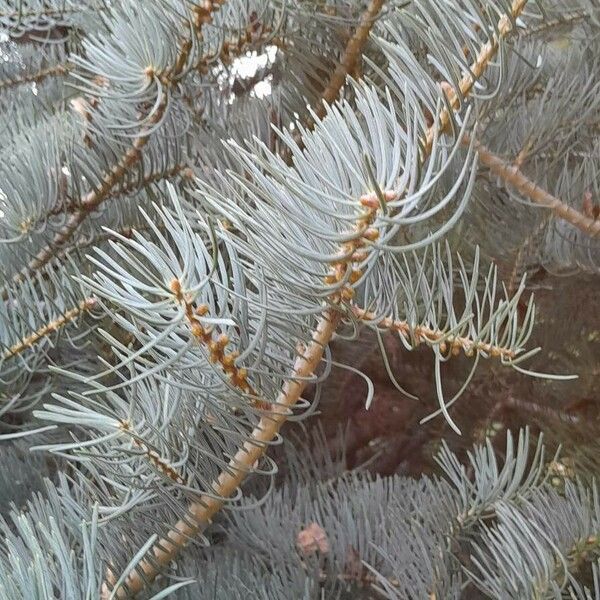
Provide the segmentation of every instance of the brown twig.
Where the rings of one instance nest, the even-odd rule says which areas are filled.
[[[577,210],[568,205],[539,186],[531,180],[515,166],[495,154],[483,144],[475,140],[473,143],[478,155],[480,163],[487,167],[491,172],[510,186],[515,188],[518,192],[536,204],[548,208],[558,217],[568,222],[591,238],[600,235],[600,220],[590,218]],[[463,138],[463,144],[471,144],[471,138],[466,134]]]
[[[395,320],[390,317],[379,320],[376,314],[356,306],[351,309],[355,317],[362,321],[368,322],[377,320],[376,327],[396,332],[407,339],[413,338],[417,344],[424,343],[432,345],[439,345],[442,351],[449,351],[454,355],[458,355],[461,350],[468,356],[472,356],[477,352],[482,352],[492,357],[498,357],[508,360],[514,359],[516,355],[514,351],[508,348],[479,341],[475,341],[467,337],[449,335],[441,330],[434,330],[423,326],[411,327],[407,321]]]
[[[41,69],[35,73],[28,73],[21,76],[7,79],[0,81],[0,91],[28,83],[38,83],[49,77],[56,76],[63,76],[67,75],[69,69],[67,64],[58,64],[51,67]]]
[[[589,18],[592,16],[592,11],[582,10],[574,10],[576,11],[566,12],[555,18],[546,20],[538,25],[529,27],[520,34],[523,36],[531,36],[546,32],[551,29],[559,27],[570,26]]]
[[[91,297],[83,300],[75,307],[64,312],[60,317],[41,327],[31,334],[23,338],[18,342],[5,350],[2,356],[2,360],[6,360],[20,354],[37,343],[42,339],[50,335],[65,326],[71,323],[81,315],[93,309],[96,304],[96,299]]]
[[[371,30],[383,7],[385,0],[372,0],[366,10],[362,14],[358,26],[346,45],[344,52],[339,63],[330,78],[315,109],[316,116],[321,119],[325,116],[327,107],[337,99],[341,89],[345,83],[347,76],[355,70],[362,55],[362,51],[368,40]]]
[[[483,46],[469,70],[461,79],[458,86],[462,97],[468,96],[471,92],[475,83],[482,75],[499,50],[500,41],[512,32],[513,22],[523,11],[528,0],[513,0],[510,16],[504,15],[498,24],[497,33]],[[456,111],[460,106],[460,98],[454,90],[450,89],[447,93],[450,108],[444,108],[440,113],[438,121],[438,129],[430,127],[425,139],[424,153],[430,155],[434,142],[435,136],[447,130],[451,122],[451,112]]]
[[[239,355],[238,351],[225,352],[230,342],[229,338],[225,333],[215,338],[212,330],[202,325],[200,318],[205,317],[209,310],[208,305],[202,304],[195,307],[185,294],[181,287],[181,283],[177,278],[170,283],[170,288],[174,295],[177,302],[183,306],[187,322],[192,336],[197,340],[208,350],[209,360],[213,363],[219,364],[225,374],[229,376],[230,383],[244,393],[254,397],[253,405],[263,410],[271,410],[271,405],[261,399],[249,382],[247,369],[237,366],[236,361]]]
[[[120,196],[125,196],[138,191],[145,187],[166,179],[172,179],[180,175],[185,179],[192,180],[194,176],[193,170],[185,163],[175,165],[164,171],[150,173],[140,180],[136,179],[123,186],[113,190],[107,195],[106,200]],[[57,205],[47,215],[59,215],[65,212],[75,212],[79,206],[73,202]]]
[[[349,39],[341,58],[325,87],[320,98],[313,109],[318,119],[322,119],[326,115],[327,107],[338,99],[339,94],[346,80],[347,76],[355,72],[373,25],[381,13],[385,0],[373,0],[362,14],[355,32]],[[314,128],[316,121],[308,115],[304,120],[304,125],[309,131]],[[283,159],[289,163],[291,159],[291,153],[288,149],[283,152]],[[301,134],[297,130],[293,137],[298,144],[302,145]]]

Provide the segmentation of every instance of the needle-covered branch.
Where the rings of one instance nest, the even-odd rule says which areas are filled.
[[[207,527],[216,513],[224,507],[226,501],[238,488],[257,462],[264,454],[301,396],[309,379],[321,360],[325,349],[342,320],[342,313],[337,311],[335,306],[354,298],[354,288],[361,280],[364,275],[365,258],[362,240],[366,236],[369,244],[377,241],[380,232],[372,226],[381,214],[388,211],[379,191],[361,196],[357,204],[359,215],[352,228],[355,233],[353,239],[341,245],[337,251],[338,259],[334,261],[323,281],[335,289],[326,300],[333,306],[325,310],[319,319],[311,341],[304,350],[294,366],[290,381],[286,383],[270,414],[263,417],[249,439],[238,452],[228,467],[216,480],[213,485],[214,496],[205,496],[190,505],[184,518],[175,525],[166,536],[153,546],[151,558],[142,560],[127,576],[122,586],[111,592],[118,598],[125,598],[129,594],[136,594],[156,578],[161,570],[167,567],[185,545]],[[492,44],[487,44],[476,62],[476,76],[480,77],[498,48],[499,39]],[[506,35],[512,30],[512,21],[523,11],[526,1],[515,2],[510,17],[503,17],[498,28],[500,38]],[[424,152],[418,160],[423,163],[433,151],[437,128],[433,126],[426,132]],[[468,94],[477,80],[470,74],[464,77],[464,93]],[[443,129],[451,119],[445,108],[438,117]],[[111,586],[108,580],[105,585],[105,592],[108,596]],[[452,101],[451,108],[456,110],[460,105]],[[299,158],[300,149],[297,145],[295,159]],[[366,257],[370,253],[366,245]]]
[[[28,273],[34,273],[47,264],[60,252],[87,218],[98,209],[105,200],[110,197],[114,189],[141,160],[143,151],[163,119],[169,104],[169,95],[166,88],[152,108],[140,134],[136,136],[130,147],[110,170],[104,174],[100,187],[88,193],[80,199],[78,209],[72,213],[65,224],[54,236],[51,242],[41,249],[22,271],[13,277],[13,283],[21,283]],[[172,65],[165,72],[155,73],[152,64],[147,67],[147,76],[151,79],[158,78],[163,86],[168,88],[176,84],[186,69],[194,42],[193,37],[200,34],[202,27],[212,22],[214,13],[219,10],[224,0],[212,0],[194,8],[194,20],[188,25],[189,29],[187,36],[181,43]]]
[[[44,325],[29,335],[25,337],[4,351],[1,356],[3,361],[18,355],[32,347],[43,339],[61,330],[62,328],[71,324],[82,315],[92,310],[96,305],[96,300],[92,297],[83,300],[76,306],[66,311],[59,317]]]
[[[292,378],[284,387],[278,400],[272,407],[270,414],[262,418],[250,438],[232,459],[228,469],[222,472],[214,485],[214,495],[205,495],[189,506],[188,514],[174,526],[167,536],[154,546],[152,560],[143,560],[128,577],[123,586],[115,594],[115,598],[126,598],[130,595],[134,595],[143,589],[148,581],[152,581],[159,573],[158,569],[165,568],[189,542],[211,523],[212,518],[224,507],[226,501],[239,487],[256,462],[260,460],[290,414],[292,409],[302,395],[312,375],[320,363],[324,352],[340,322],[340,313],[332,311],[324,313],[316,329],[311,342],[296,362]],[[110,596],[107,585],[106,597]]]
[[[479,352],[491,357],[499,357],[508,362],[516,357],[516,353],[513,349],[476,340],[467,337],[450,335],[446,332],[423,326],[412,327],[407,321],[395,319],[388,317],[379,320],[376,314],[359,307],[352,307],[353,316],[367,324],[375,322],[378,329],[386,330],[397,333],[407,340],[413,340],[416,345],[423,343],[427,345],[439,347],[442,354],[450,353],[456,356],[462,351],[466,356],[470,357]]]
[[[488,168],[492,174],[496,176],[507,185],[514,188],[524,197],[530,200],[537,205],[547,208],[553,212],[555,216],[569,223],[590,237],[600,236],[600,219],[594,219],[582,213],[546,191],[531,180],[515,165],[498,156],[480,142],[475,141],[474,145],[481,164]],[[464,138],[465,143],[470,143],[470,136]]]

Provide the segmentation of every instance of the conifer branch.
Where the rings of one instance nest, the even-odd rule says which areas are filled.
[[[477,352],[482,352],[492,357],[498,357],[509,361],[515,358],[516,354],[513,350],[509,348],[473,340],[467,337],[449,335],[444,331],[436,330],[423,326],[412,327],[407,321],[397,320],[390,317],[379,319],[377,315],[360,307],[353,306],[352,311],[354,316],[361,321],[368,322],[376,321],[376,327],[396,332],[406,339],[414,339],[417,345],[424,343],[432,346],[437,344],[442,352],[449,352],[455,356],[462,350],[466,356],[471,357]]]
[[[99,188],[90,192],[81,199],[78,210],[71,215],[67,222],[56,234],[51,242],[41,250],[37,254],[21,272],[12,277],[15,284],[21,283],[29,273],[37,271],[54,258],[56,254],[71,238],[80,225],[110,196],[114,189],[123,179],[132,167],[141,160],[143,150],[150,140],[156,126],[162,119],[168,107],[168,94],[165,94],[161,102],[147,121],[145,128],[110,171],[106,173]],[[189,36],[182,43],[173,65],[166,73],[155,73],[151,66],[146,74],[150,77],[157,76],[164,85],[170,86],[174,84],[182,74],[186,66],[193,43],[192,38],[194,31],[200,32],[203,26],[212,22],[214,11],[215,13],[226,0],[206,0],[202,5],[194,7],[194,19]]]
[[[169,564],[183,547],[203,529],[210,524],[211,520],[223,507],[227,498],[231,497],[239,487],[254,464],[259,461],[289,415],[292,408],[300,398],[322,358],[324,350],[341,321],[341,313],[329,309],[322,316],[315,330],[311,342],[295,362],[293,378],[286,383],[270,414],[263,417],[252,433],[251,437],[237,453],[230,462],[228,470],[222,472],[214,484],[213,495],[205,495],[189,506],[187,515],[176,524],[171,531],[154,546],[152,560],[144,560],[139,563],[136,570],[129,575],[124,585],[117,590],[114,597],[123,599],[140,591],[158,575],[158,570]],[[105,586],[105,598],[109,595]]]
[[[117,189],[113,189],[107,196],[105,200],[113,198],[125,196],[136,192],[152,184],[165,180],[171,180],[180,175],[183,179],[192,180],[194,177],[194,173],[187,163],[179,163],[171,167],[165,171],[161,171],[150,173],[140,179],[136,179],[125,185]],[[64,205],[58,205],[49,212],[48,215],[58,215],[67,212],[77,212],[78,205],[74,202],[70,202]]]
[[[159,569],[165,567],[189,541],[211,523],[212,517],[223,508],[227,499],[236,491],[255,464],[263,456],[303,393],[321,360],[325,350],[342,320],[342,313],[336,309],[342,302],[353,298],[354,290],[346,284],[328,298],[332,306],[324,310],[312,335],[312,340],[302,351],[295,362],[291,378],[284,386],[276,402],[270,406],[270,412],[263,416],[248,440],[229,463],[229,468],[221,473],[213,485],[213,495],[205,495],[188,507],[186,517],[180,520],[169,533],[153,546],[153,560],[143,560],[127,578],[123,586],[116,591],[116,598],[126,598],[128,593],[134,595],[159,574]],[[371,227],[378,210],[367,206],[356,222],[355,228],[361,235],[341,247],[342,252],[347,258],[333,265],[330,273],[325,278],[326,282],[344,283],[349,275],[349,283],[355,283],[363,273],[352,265],[354,253],[368,241],[375,241],[379,232]],[[203,330],[198,332],[204,342],[213,343],[211,335]],[[197,324],[192,310],[185,308],[193,329]],[[171,290],[176,294],[181,292],[178,280]],[[216,349],[223,354],[222,344]],[[108,591],[108,581],[103,588]]]
[[[586,10],[574,10],[576,11],[566,12],[555,18],[546,20],[535,26],[529,27],[522,32],[520,36],[531,36],[546,32],[559,27],[572,26],[592,16],[592,11]]]
[[[554,214],[567,221],[591,237],[597,236],[600,232],[600,220],[594,220],[579,212],[552,195],[527,178],[518,168],[525,158],[526,146],[517,158],[517,166],[510,165],[476,140],[474,145],[481,163],[488,167],[490,171],[514,187],[521,193],[537,204],[550,208]],[[481,49],[469,72],[460,80],[459,89],[462,96],[466,97],[499,49],[499,40],[512,32],[512,21],[517,18],[525,8],[526,0],[514,0],[511,11],[512,20],[507,16],[503,17],[499,24],[498,34]],[[449,84],[445,83],[442,86],[451,108],[455,111],[460,105],[459,96]],[[451,112],[446,108],[441,111],[439,122],[439,131],[444,132],[451,122]],[[430,127],[425,140],[426,155],[430,152],[434,141],[435,129]],[[586,16],[585,11],[577,11],[560,18],[571,22]],[[466,145],[471,143],[470,135],[465,134],[462,142]]]
[[[321,96],[313,109],[318,120],[309,115],[304,118],[304,125],[308,131],[313,129],[317,121],[324,118],[328,106],[337,100],[340,92],[345,83],[348,76],[354,72],[362,55],[362,51],[367,42],[372,28],[383,8],[385,0],[372,0],[368,7],[361,15],[357,29],[348,41],[340,61],[329,79]],[[289,147],[283,149],[282,156],[288,165],[291,161],[291,152]],[[295,142],[302,147],[302,135],[297,131],[294,135]]]
[[[98,595],[104,600],[152,595],[165,597],[191,583],[181,598],[207,594],[225,598],[258,590],[278,600],[373,585],[373,594],[444,599],[479,584],[505,592],[501,579],[518,562],[514,575],[532,594],[574,584],[580,562],[598,553],[597,518],[570,500],[562,506],[540,482],[546,466],[541,451],[529,461],[527,433],[499,470],[491,440],[471,456],[440,459],[446,477],[413,484],[399,477],[364,486],[360,474],[329,485],[346,461],[308,442],[290,448],[291,476],[270,482],[305,494],[292,502],[286,488],[264,499],[248,498],[240,508],[263,504],[264,510],[236,511],[248,475],[273,475],[278,469],[270,456],[286,422],[311,405],[306,390],[330,375],[330,340],[351,330],[395,333],[408,349],[424,344],[435,353],[439,410],[453,426],[445,397],[441,364],[462,353],[475,359],[464,391],[480,359],[494,357],[518,370],[535,317],[532,303],[523,311],[524,282],[513,295],[541,221],[553,223],[555,210],[543,210],[518,253],[508,289],[499,289],[496,266],[481,274],[478,249],[457,267],[450,246],[465,243],[460,234],[446,244],[447,265],[436,243],[432,254],[397,254],[426,248],[456,226],[477,184],[477,151],[499,160],[489,170],[480,155],[482,176],[534,208],[504,171],[527,179],[528,143],[506,161],[478,142],[470,117],[504,86],[504,93],[485,115],[514,107],[530,94],[532,74],[525,60],[505,62],[505,36],[523,37],[549,17],[568,15],[558,0],[522,17],[527,0],[418,2],[404,15],[404,3],[372,0],[332,9],[322,21],[302,9],[286,18],[285,3],[266,1],[263,14],[282,18],[273,29],[252,1],[184,0],[179,3],[108,3],[109,19],[38,18],[0,19],[16,40],[52,41],[76,28],[83,55],[63,59],[85,90],[72,106],[76,124],[42,118],[63,80],[44,80],[41,98],[18,105],[36,77],[15,69],[3,86],[17,126],[8,119],[9,155],[3,209],[4,317],[9,332],[0,348],[0,364],[7,358],[3,414],[25,416],[49,395],[58,400],[31,416],[58,424],[4,435],[9,440],[57,429],[39,449],[60,455],[57,489],[50,484],[2,529],[8,550],[0,570],[1,586],[22,599],[43,588],[64,597]],[[64,346],[77,326],[84,336],[95,313],[76,319],[84,295],[71,285],[72,271],[103,307],[108,324],[98,345],[102,374],[89,352]],[[595,65],[594,43],[584,38],[599,27],[594,15],[570,31],[585,37],[548,50],[551,65],[581,66],[581,81]],[[196,180],[197,218],[167,181],[172,207],[158,198],[150,215],[143,208],[166,191],[156,181],[174,178],[185,195],[193,159],[207,152],[209,161]],[[222,510],[230,512],[226,538],[205,557],[188,550]],[[324,549],[318,532],[300,543],[308,502],[322,533],[350,526],[348,539]],[[269,44],[286,50],[259,56],[256,78],[230,64],[243,49]],[[562,196],[585,217],[600,221],[591,183],[579,204],[575,193]],[[570,224],[553,250],[557,263],[583,236]],[[466,551],[483,538],[480,581],[476,580],[474,557],[456,561],[456,539]],[[507,543],[488,553],[505,507],[524,519],[506,517]],[[553,534],[554,524],[581,512],[585,527]],[[569,122],[588,101],[575,90],[560,127]],[[545,94],[552,92],[551,72],[545,65],[532,75]],[[81,272],[85,245],[97,245],[94,273]],[[45,10],[58,0],[21,0],[23,11]],[[273,83],[271,99],[249,92],[258,79]],[[236,552],[260,538],[269,556]],[[395,518],[378,530],[376,502]],[[529,539],[542,570],[528,572]],[[300,563],[285,556],[297,531]],[[528,516],[538,509],[540,524],[528,539]],[[289,114],[306,113],[311,116],[287,130]],[[64,472],[62,456],[88,465]],[[573,175],[586,180],[595,167],[592,160]],[[595,13],[591,0],[573,0],[573,7]],[[538,53],[538,36],[527,41],[525,52]],[[370,32],[382,25],[378,45],[371,47]],[[56,63],[46,60],[27,65],[30,72]],[[46,245],[40,271],[28,271]],[[368,410],[375,383],[359,368],[368,385]],[[596,593],[600,587],[600,562],[593,564]],[[493,582],[497,557],[507,566]],[[362,85],[363,52],[371,70]],[[82,0],[66,0],[70,7],[89,9]],[[46,359],[59,359],[48,375]],[[397,386],[382,345],[385,367]],[[563,167],[556,159],[549,180]],[[540,489],[529,507],[529,491]],[[216,569],[227,574],[211,582]],[[130,213],[141,204],[140,220]],[[497,235],[489,243],[504,246]]]
[[[200,317],[205,317],[210,309],[205,303],[195,307],[186,299],[181,287],[181,283],[177,278],[170,283],[170,288],[178,302],[183,306],[190,331],[194,338],[207,348],[211,363],[218,363],[230,379],[230,383],[244,393],[255,397],[254,405],[265,410],[271,410],[271,405],[259,399],[258,394],[249,383],[247,369],[237,366],[235,362],[239,355],[238,351],[225,352],[230,340],[226,334],[220,335],[216,340],[210,328],[204,327],[200,321]]]
[[[540,187],[519,170],[517,166],[509,163],[495,154],[483,144],[475,140],[474,145],[479,157],[480,163],[487,167],[492,173],[509,185],[513,187],[521,194],[536,204],[548,208],[558,217],[568,222],[588,236],[593,237],[600,235],[600,220],[589,217],[568,205]],[[466,144],[470,143],[470,137],[466,134],[462,140]]]
[[[139,136],[135,140],[131,147],[125,153],[111,171],[105,174],[102,184],[98,189],[91,192],[81,199],[79,207],[70,217],[67,222],[55,235],[52,241],[37,254],[22,271],[13,277],[13,283],[18,284],[25,280],[26,274],[39,270],[51,261],[87,218],[93,212],[109,197],[113,189],[124,177],[131,167],[141,160],[141,152],[150,139],[154,126],[162,117],[167,106],[166,95],[165,98],[150,120],[150,126]]]
[[[130,435],[134,446],[139,449],[144,457],[151,463],[152,467],[176,483],[180,485],[184,484],[184,479],[169,463],[166,459],[162,458],[156,451],[151,449],[144,443],[139,435],[133,430],[129,421],[121,421],[121,430]]]
[[[357,219],[355,228],[361,235],[340,247],[340,255],[347,257],[332,266],[331,272],[324,278],[326,283],[350,281],[328,299],[331,306],[323,312],[313,333],[312,340],[295,362],[292,377],[285,385],[270,414],[263,416],[247,441],[230,462],[229,468],[221,473],[213,485],[213,495],[203,495],[199,501],[191,503],[184,518],[179,521],[168,534],[153,546],[151,559],[143,559],[126,578],[124,583],[119,589],[111,591],[114,598],[125,599],[128,594],[135,595],[158,576],[160,570],[167,566],[188,543],[211,523],[213,517],[224,507],[226,499],[232,496],[266,451],[302,394],[323,356],[324,351],[342,321],[342,313],[335,308],[354,297],[354,289],[350,286],[362,278],[362,270],[355,264],[365,258],[359,253],[367,241],[375,241],[379,234],[378,230],[371,227],[381,207],[377,196],[375,192],[363,196],[358,200],[364,211]],[[498,37],[485,45],[473,67],[473,73],[463,76],[461,90],[465,96],[470,93],[477,78],[481,76],[498,49],[500,40],[512,31],[512,20],[505,15],[498,24]],[[432,152],[436,131],[432,125],[427,132],[421,160],[425,161]],[[515,0],[511,10],[511,16],[513,20],[519,16],[525,7],[527,0]],[[438,117],[443,129],[450,123],[450,115],[445,108]],[[107,599],[110,581],[104,583],[104,594]],[[458,98],[449,105],[455,110],[459,108]],[[375,0],[370,6],[378,6]]]
[[[38,83],[49,77],[58,76],[66,76],[69,71],[69,66],[65,63],[42,69],[34,73],[27,73],[20,77],[11,78],[0,81],[0,92],[10,88],[19,86],[28,83]]]
[[[44,338],[54,333],[73,322],[81,315],[92,310],[96,304],[95,298],[91,297],[85,299],[79,303],[79,305],[66,311],[60,317],[41,327],[30,335],[23,338],[18,342],[7,349],[1,356],[2,360],[6,360],[20,354],[37,343]]]
[[[498,23],[497,32],[481,49],[468,72],[464,74],[458,85],[460,97],[453,88],[446,90],[449,106],[441,111],[438,119],[439,133],[446,132],[451,122],[452,111],[456,111],[460,107],[461,99],[467,97],[471,92],[475,84],[485,71],[499,50],[501,40],[509,35],[513,29],[513,23],[523,12],[528,0],[513,0],[509,15],[504,15]],[[434,127],[430,127],[425,139],[424,153],[428,156],[431,152],[437,131]]]

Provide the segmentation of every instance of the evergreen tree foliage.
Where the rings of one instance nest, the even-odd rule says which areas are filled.
[[[597,134],[600,121],[600,4],[591,0],[0,0],[0,136],[0,383],[1,505],[0,599],[244,598],[600,598],[600,504],[594,478],[598,464],[596,425],[579,408],[596,406],[600,329],[596,290],[600,260],[600,189]],[[374,467],[386,447],[358,461],[350,431],[332,434],[325,418],[344,426],[342,372],[351,377],[352,394],[361,393],[358,433],[371,448],[369,414],[393,424],[397,411],[413,424],[435,460],[419,477]],[[374,355],[394,391],[394,403],[382,401],[364,363]],[[430,403],[414,395],[420,379],[431,384]],[[310,425],[322,407],[322,430]],[[428,360],[427,375],[410,376]],[[500,421],[506,410],[522,417]]]

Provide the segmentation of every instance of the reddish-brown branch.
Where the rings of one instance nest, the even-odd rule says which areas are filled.
[[[315,109],[316,116],[321,119],[325,116],[327,106],[334,102],[337,98],[345,82],[348,75],[354,72],[362,55],[362,51],[367,42],[371,30],[383,7],[385,0],[372,0],[367,8],[361,16],[358,27],[349,40],[339,63],[330,78],[322,94],[321,100]]]
[[[91,213],[96,210],[109,195],[118,182],[122,180],[131,167],[141,159],[141,152],[151,138],[149,130],[139,136],[110,172],[106,173],[99,188],[87,194],[80,202],[79,207],[69,218],[66,223],[55,235],[51,242],[41,249],[22,271],[13,277],[13,283],[22,283],[28,274],[37,271],[49,263],[71,238],[75,232]],[[166,107],[166,100],[154,114],[151,120],[153,126],[161,119]]]
[[[125,185],[111,191],[105,199],[106,200],[120,196],[125,196],[140,190],[145,187],[163,180],[169,180],[174,178],[181,174],[183,178],[192,180],[194,176],[193,171],[185,162],[181,164],[177,164],[167,170],[156,173],[150,173],[140,180],[136,179]],[[69,202],[65,204],[61,204],[52,209],[48,214],[51,215],[58,215],[67,212],[76,212],[78,207],[74,202]]]
[[[324,89],[320,98],[314,107],[314,111],[318,119],[322,119],[326,114],[328,106],[338,99],[339,94],[348,76],[356,71],[363,49],[366,44],[373,25],[381,13],[385,0],[373,0],[362,14],[355,32],[349,39],[339,62]],[[304,126],[311,131],[315,125],[315,120],[308,115],[304,120]],[[291,151],[288,147],[281,153],[288,165],[291,161]],[[295,142],[302,146],[301,134],[297,130],[294,136]]]

